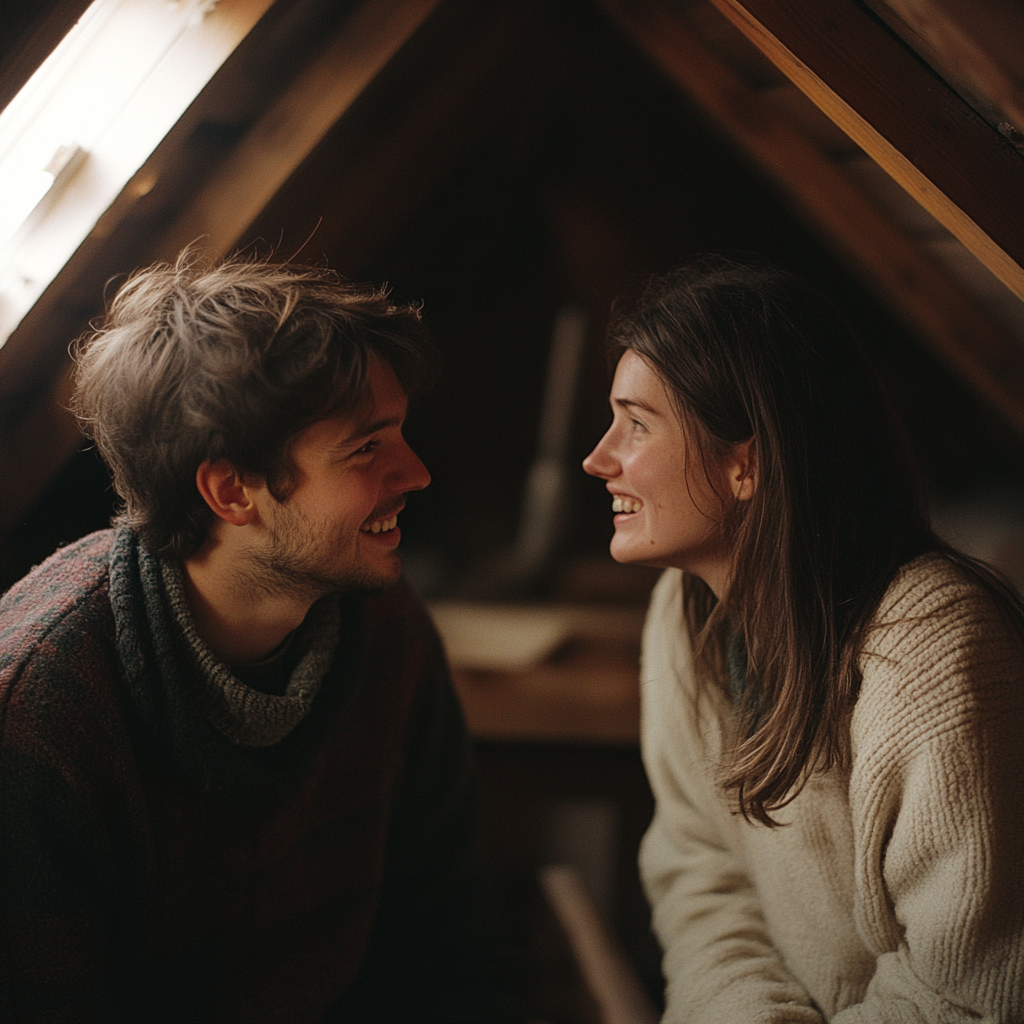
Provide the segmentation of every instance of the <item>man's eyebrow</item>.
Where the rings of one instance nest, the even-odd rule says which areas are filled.
[[[397,416],[393,416],[366,423],[356,423],[351,432],[337,442],[334,447],[338,449],[348,447],[378,431],[403,424],[405,418]]]

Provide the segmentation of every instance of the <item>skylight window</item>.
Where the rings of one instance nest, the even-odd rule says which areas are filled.
[[[90,233],[192,101],[273,0],[96,0],[0,116],[0,346],[4,343],[45,288]],[[134,181],[137,196],[152,187],[153,181]]]

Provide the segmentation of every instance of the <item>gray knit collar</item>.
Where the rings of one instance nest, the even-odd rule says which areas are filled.
[[[199,637],[186,598],[181,565],[175,559],[159,559],[164,591],[173,622],[183,646],[193,664],[203,706],[212,725],[234,745],[252,748],[269,747],[281,741],[307,714],[334,659],[339,638],[340,611],[337,599],[324,598],[313,605],[292,639],[293,650],[300,652],[298,661],[290,676],[284,695],[267,694],[245,686]]]

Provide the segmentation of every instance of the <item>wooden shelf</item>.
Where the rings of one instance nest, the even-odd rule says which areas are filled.
[[[452,675],[464,708],[471,734],[478,739],[637,745],[639,738],[639,641],[587,639],[573,640],[546,662],[522,672],[496,672],[455,668]]]

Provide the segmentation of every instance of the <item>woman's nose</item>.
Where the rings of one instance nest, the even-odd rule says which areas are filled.
[[[609,441],[610,431],[605,434],[592,451],[584,460],[582,465],[585,472],[590,475],[604,479],[608,479],[616,475],[618,471],[618,464],[612,453]]]

